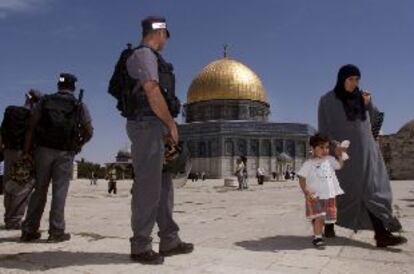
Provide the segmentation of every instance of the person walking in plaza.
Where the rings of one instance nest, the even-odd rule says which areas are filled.
[[[314,236],[312,242],[314,246],[319,247],[325,245],[322,235],[324,224],[332,224],[336,222],[337,213],[336,204],[336,196],[341,195],[344,193],[339,184],[335,171],[341,169],[343,165],[342,155],[338,150],[337,159],[329,155],[329,149],[330,143],[328,137],[318,134],[310,138],[309,142],[312,149],[312,157],[305,162],[298,173],[300,186],[305,196],[306,206],[306,217],[312,221]]]
[[[265,176],[264,171],[265,170],[261,167],[260,166],[257,170],[256,175],[258,182],[259,185],[263,185]]]
[[[245,156],[241,156],[241,160],[243,163],[243,168],[242,172],[243,176],[243,182],[242,180],[243,185],[243,189],[248,189],[248,172],[247,161],[247,157]]]
[[[16,162],[18,162],[22,155],[26,133],[30,119],[31,111],[40,99],[42,95],[39,91],[31,90],[25,94],[25,102],[24,106],[8,106],[5,111],[1,127],[1,137],[0,147],[4,147],[4,177],[3,181],[4,189],[4,203],[5,211],[4,220],[6,229],[21,229],[21,223],[27,207],[29,197],[33,189],[33,183],[30,179],[25,185],[19,185],[11,179],[11,171]]]
[[[81,149],[83,145],[91,139],[93,132],[90,115],[86,105],[77,100],[74,95],[77,78],[73,75],[68,73],[61,73],[57,84],[58,92],[53,94],[43,96],[38,105],[34,108],[30,122],[29,128],[26,135],[23,158],[30,159],[34,140],[35,185],[34,190],[30,198],[26,216],[22,226],[21,241],[28,242],[38,239],[42,236],[39,231],[40,223],[46,203],[49,184],[52,180],[52,198],[49,219],[49,233],[48,242],[58,242],[70,240],[70,234],[65,232],[65,220],[64,216],[65,204],[70,181],[72,177],[74,156]]]
[[[172,65],[166,62],[160,54],[170,36],[165,19],[161,17],[148,17],[141,22],[143,39],[139,47],[134,50],[132,55],[128,59],[126,63],[129,76],[137,81],[133,91],[136,95],[138,107],[134,108],[134,113],[127,116],[127,133],[132,144],[131,149],[135,178],[132,189],[132,199],[131,203],[132,215],[131,219],[133,235],[130,239],[131,247],[131,259],[144,264],[162,264],[166,256],[189,253],[193,251],[193,244],[183,242],[178,235],[179,228],[173,218],[174,192],[171,174],[167,172],[162,172],[163,168],[165,147],[166,142],[172,145],[178,144],[179,139],[177,126],[174,120],[180,110],[179,102],[175,94],[175,78]],[[160,241],[158,253],[153,250],[151,234],[156,221],[158,225]]]
[[[97,185],[98,176],[97,175],[95,171],[93,171],[91,172],[90,181],[90,185]]]
[[[379,128],[372,123],[382,120],[377,118],[380,113],[373,103],[370,92],[360,90],[359,85],[361,75],[360,70],[354,65],[349,64],[340,68],[337,77],[337,81],[333,90],[322,96],[319,103],[318,116],[319,132],[328,136],[336,145],[339,140],[349,140],[351,144],[348,152],[350,160],[343,169],[337,172],[338,177],[342,188],[346,193],[338,198],[338,217],[337,224],[355,231],[362,229],[374,230],[377,248],[396,245],[406,242],[406,238],[391,233],[399,231],[403,228],[398,220],[392,213],[392,192],[389,178],[381,152],[371,129]],[[334,224],[325,226],[325,233],[335,235]],[[336,146],[336,150],[344,150],[340,146]]]
[[[237,178],[239,187],[238,186],[238,190],[243,190],[244,188],[244,168],[244,164],[241,158],[238,158],[236,161],[236,169],[235,174]]]
[[[111,194],[113,191],[113,194],[117,194],[117,173],[115,168],[111,166],[107,174],[106,178],[108,181],[108,194]]]

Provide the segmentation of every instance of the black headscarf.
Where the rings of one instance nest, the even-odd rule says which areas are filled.
[[[357,87],[353,92],[349,92],[345,90],[344,84],[346,79],[352,76],[356,76],[361,77],[360,70],[355,65],[349,64],[341,67],[338,73],[337,82],[334,91],[338,99],[342,101],[346,115],[348,120],[355,121],[353,120],[359,119],[363,121],[366,120],[366,109],[361,90]]]

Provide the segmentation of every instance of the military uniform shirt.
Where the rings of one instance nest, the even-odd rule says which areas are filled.
[[[134,52],[128,59],[126,64],[127,66],[128,73],[130,76],[138,81],[136,89],[139,89],[145,82],[150,81],[154,81],[159,82],[158,69],[158,64],[157,57],[151,49],[146,47],[135,50]]]

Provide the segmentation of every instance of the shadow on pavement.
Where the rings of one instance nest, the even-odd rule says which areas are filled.
[[[0,244],[3,243],[15,242],[19,242],[20,241],[20,237],[10,237],[6,238],[0,238]]]
[[[74,252],[64,251],[46,251],[44,252],[36,252],[26,253],[8,254],[0,255],[0,268],[17,269],[29,271],[35,271],[44,270],[67,267],[70,266],[76,266],[95,265],[124,264],[133,263],[129,258],[129,254],[111,253]]]
[[[295,250],[314,249],[314,248],[311,242],[311,237],[309,236],[283,235],[279,235],[281,236],[268,237],[257,240],[244,241],[236,242],[235,245],[239,246],[251,251],[256,251],[275,252],[287,250]],[[375,250],[382,250],[390,252],[401,252],[401,249],[392,248],[388,248],[380,249],[370,244],[363,242],[344,237],[338,237],[326,239],[325,241],[328,247],[331,246],[349,246]]]

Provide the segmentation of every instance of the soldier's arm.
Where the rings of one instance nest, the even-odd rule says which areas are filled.
[[[92,121],[88,108],[82,103],[81,123],[80,134],[82,139],[80,145],[82,146],[88,142],[92,138],[94,130],[92,125]]]
[[[171,135],[175,129],[176,132],[176,125],[174,120],[170,113],[166,102],[161,92],[158,82],[152,81],[146,81],[143,86],[149,104],[152,110],[157,116],[166,126],[170,131]],[[179,139],[174,139],[174,136],[172,136],[175,142],[177,143]],[[178,133],[177,136],[178,138]]]

